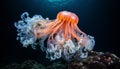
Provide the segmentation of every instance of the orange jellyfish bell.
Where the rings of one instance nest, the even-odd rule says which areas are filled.
[[[79,20],[78,16],[75,14],[71,12],[66,11],[62,11],[58,13],[57,16],[57,20],[65,21],[69,23],[76,23],[77,24]]]

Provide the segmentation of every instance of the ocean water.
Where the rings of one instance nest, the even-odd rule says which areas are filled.
[[[79,19],[78,27],[87,34],[94,36],[96,42],[93,50],[95,51],[104,52],[110,52],[114,53],[118,56],[120,56],[119,38],[118,31],[118,20],[117,22],[119,12],[118,9],[118,2],[117,2],[110,0],[109,1],[103,0],[16,0],[8,1],[10,0],[6,0],[2,1],[3,5],[1,5],[1,16],[2,14],[0,21],[1,21],[0,25],[1,37],[2,37],[1,41],[2,41],[0,46],[1,52],[1,58],[2,64],[7,64],[11,62],[22,62],[29,59],[35,60],[39,62],[41,62],[46,65],[48,65],[52,63],[51,61],[45,58],[45,52],[42,52],[40,49],[34,50],[30,47],[26,48],[24,48],[20,42],[16,40],[17,32],[13,22],[20,20],[20,15],[24,12],[28,12],[30,15],[30,17],[37,14],[37,15],[41,15],[45,18],[47,18],[47,17],[51,20],[55,19],[58,12],[66,10],[66,11],[70,11],[73,12],[78,15]],[[46,42],[45,43],[46,45]]]

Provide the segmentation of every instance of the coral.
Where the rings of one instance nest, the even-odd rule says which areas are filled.
[[[69,62],[58,60],[60,61],[56,61],[52,63],[50,65],[44,66],[46,65],[41,64],[34,60],[27,60],[22,63],[13,63],[6,65],[0,69],[120,69],[120,58],[115,55],[115,54],[107,52],[105,53],[101,52],[89,51],[88,53],[88,57],[83,59],[82,61],[75,61],[75,60],[68,63]]]

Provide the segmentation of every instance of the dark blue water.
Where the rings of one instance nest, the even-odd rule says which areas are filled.
[[[41,62],[43,61],[46,62],[50,62],[47,59],[43,60],[45,57],[45,53],[43,53],[39,50],[34,50],[30,48],[26,48],[28,49],[22,47],[22,44],[19,43],[19,41],[16,41],[16,33],[17,35],[16,29],[14,26],[14,22],[20,20],[20,15],[24,12],[29,12],[30,16],[32,16],[36,14],[41,14],[44,18],[48,17],[51,19],[55,19],[58,12],[61,11],[65,10],[70,11],[76,13],[79,17],[80,20],[78,25],[80,29],[86,33],[87,34],[94,36],[95,38],[96,43],[95,44],[94,51],[98,51],[109,52],[107,51],[114,53],[119,56],[120,56],[119,37],[119,33],[118,35],[119,30],[118,23],[119,11],[118,2],[116,1],[108,0],[110,1],[104,0],[77,0],[66,2],[68,0],[63,0],[63,3],[61,2],[56,3],[52,2],[48,2],[48,0],[9,0],[5,0],[0,3],[4,4],[0,6],[1,10],[1,17],[0,21],[1,21],[0,25],[1,37],[1,43],[0,47],[2,56],[1,58],[5,60],[8,59],[8,63],[10,61],[23,61],[27,59],[34,59]]]

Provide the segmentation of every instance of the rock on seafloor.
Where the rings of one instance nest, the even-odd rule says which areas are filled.
[[[75,60],[68,63],[69,62],[62,61],[58,61],[54,62],[50,65],[46,66],[37,62],[38,61],[32,60],[27,60],[22,63],[16,63],[18,62],[14,63],[11,63],[7,65],[5,65],[2,67],[0,67],[0,69],[120,69],[120,58],[115,55],[115,54],[107,52],[105,53],[101,52],[89,51],[88,53],[88,57],[84,59],[80,60],[82,61]]]

